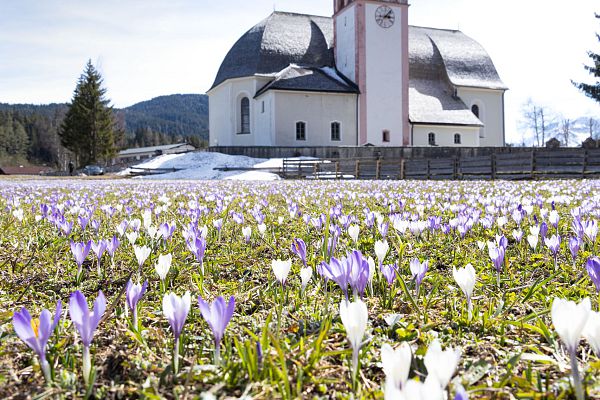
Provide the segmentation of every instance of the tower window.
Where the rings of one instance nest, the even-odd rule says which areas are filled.
[[[473,114],[478,118],[479,118],[480,113],[479,106],[475,104],[474,104],[471,109]]]
[[[240,104],[241,129],[241,133],[250,133],[250,105],[248,97],[242,97]]]
[[[338,122],[332,122],[331,125],[331,140],[334,141],[340,141],[341,139],[341,124]]]
[[[261,112],[264,113],[265,111],[265,103],[266,102],[262,101],[261,106]]]
[[[436,143],[435,133],[431,132],[428,135],[428,144],[435,147]]]
[[[300,122],[296,122],[296,140],[306,141],[306,123],[301,121]]]
[[[385,142],[390,142],[390,131],[388,130],[383,130],[382,133],[382,141]]]
[[[455,133],[457,134],[454,134],[454,144],[461,144],[461,135],[459,133]]]

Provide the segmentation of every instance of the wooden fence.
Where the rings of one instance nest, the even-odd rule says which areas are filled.
[[[368,158],[297,160],[285,159],[283,163],[282,176],[289,179],[299,178],[318,179],[432,179],[436,180],[447,179],[457,180],[488,179],[542,179],[565,178],[600,178],[600,149],[561,149],[552,151],[546,150],[533,150],[529,152],[511,153],[496,153],[484,156],[457,158],[415,159],[380,159]]]

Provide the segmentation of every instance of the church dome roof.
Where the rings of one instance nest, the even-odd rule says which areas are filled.
[[[245,33],[234,45],[226,56],[220,67],[212,88],[217,86],[228,79],[251,76],[258,74],[273,74],[282,70],[291,64],[313,67],[333,66],[333,26],[331,18],[308,15],[279,12],[275,12]]]

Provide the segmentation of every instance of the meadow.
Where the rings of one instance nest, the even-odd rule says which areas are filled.
[[[9,180],[0,184],[0,398],[80,398],[211,399],[220,398],[287,399],[567,399],[600,398],[600,341],[598,231],[600,215],[600,181],[480,182],[367,181],[345,182],[195,182],[115,180]]]

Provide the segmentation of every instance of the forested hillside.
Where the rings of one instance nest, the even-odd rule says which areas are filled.
[[[188,141],[197,146],[201,146],[208,138],[208,99],[206,95],[189,94],[179,95],[161,96],[151,100],[142,102],[123,109],[114,109],[117,129],[125,130],[125,140],[119,144],[120,148],[151,146]],[[0,104],[0,164],[11,165],[28,163],[64,166],[69,160],[70,156],[61,144],[58,133],[68,108],[67,104],[34,105],[28,104]]]

